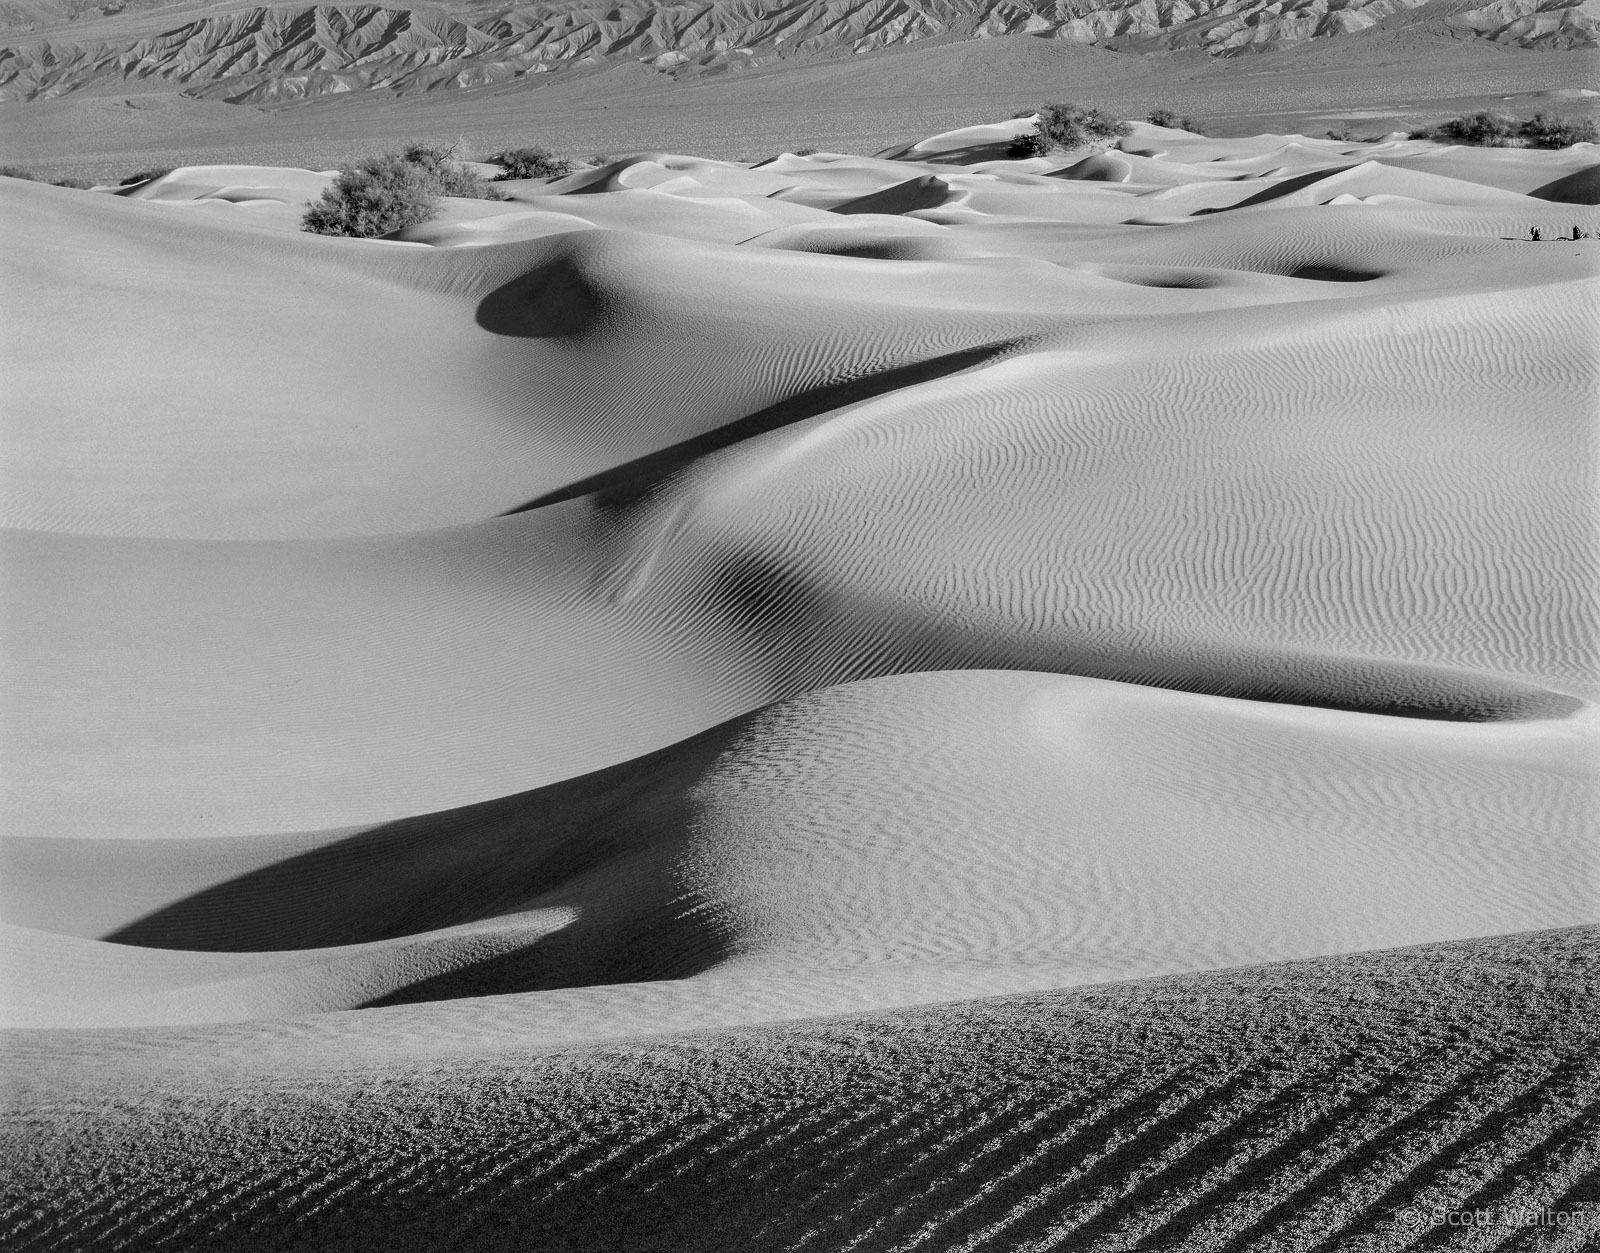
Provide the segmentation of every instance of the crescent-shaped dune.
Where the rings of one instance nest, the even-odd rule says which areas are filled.
[[[1600,775],[1585,750],[1595,721],[1589,708],[1562,719],[1478,724],[1386,717],[1194,695],[1089,679],[992,671],[901,676],[824,690],[775,705],[641,760],[516,796],[353,832],[182,841],[22,839],[3,844],[6,920],[42,930],[12,952],[12,1021],[37,1023],[200,1021],[499,993],[578,989],[561,1000],[624,1016],[634,985],[673,980],[676,1004],[715,1003],[751,986],[750,1002],[782,1003],[789,979],[802,977],[793,999],[813,1011],[837,974],[844,1006],[877,983],[891,1004],[914,982],[924,1000],[979,975],[988,991],[1054,986],[1583,923],[1600,860],[1585,826]]]
[[[1212,139],[1141,125],[1113,152],[999,160],[1019,122],[963,129],[871,157],[787,153],[754,167],[654,152],[467,202],[381,241],[307,236],[296,220],[329,173],[199,165],[99,195],[2,178],[6,475],[2,520],[6,822],[0,841],[0,1065],[7,1094],[0,1242],[19,1249],[1392,1249],[1458,1246],[1447,1214],[1492,1213],[1460,1248],[1583,1248],[1578,1226],[1537,1245],[1506,1215],[1582,1212],[1594,1174],[1600,544],[1596,508],[1595,150],[1480,152],[1410,140]]]

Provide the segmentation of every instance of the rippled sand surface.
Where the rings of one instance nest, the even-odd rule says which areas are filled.
[[[1597,883],[1596,261],[1593,146],[1543,153],[1268,136],[1212,140],[1142,124],[1114,151],[1003,160],[1015,122],[949,133],[874,157],[786,154],[755,167],[657,153],[510,189],[379,242],[309,237],[296,220],[330,175],[259,167],[188,167],[115,195],[4,180],[6,834],[0,838],[6,1247],[22,1249],[1342,1249],[1583,1247],[1583,1230],[1427,1227],[1436,1211],[1572,1208],[1595,1195]]]

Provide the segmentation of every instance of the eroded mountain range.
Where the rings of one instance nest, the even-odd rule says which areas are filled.
[[[1598,0],[1500,0],[1475,8],[1469,0],[1154,0],[716,0],[705,3],[613,5],[586,0],[534,4],[391,7],[378,5],[182,6],[83,8],[78,0],[15,0],[0,7],[0,28],[10,29],[8,45],[0,48],[0,100],[36,100],[139,80],[156,80],[198,97],[267,104],[333,93],[379,89],[401,94],[485,86],[552,71],[632,59],[674,76],[718,73],[783,59],[856,54],[932,38],[969,38],[1021,33],[1131,51],[1196,48],[1227,56],[1399,22],[1424,19],[1460,37],[1537,48],[1593,47],[1600,43]]]

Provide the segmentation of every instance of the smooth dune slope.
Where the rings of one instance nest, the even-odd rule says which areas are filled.
[[[1428,1224],[1441,1211],[1577,1211],[1595,1196],[1600,638],[1595,150],[1480,152],[1408,140],[1216,139],[1140,124],[1112,150],[1003,160],[1020,118],[862,156],[786,153],[755,165],[649,152],[466,201],[382,241],[305,236],[296,217],[327,173],[192,165],[133,187],[81,193],[0,178],[4,305],[0,912],[0,1244],[20,1249],[1014,1250],[1580,1249],[1591,1231]]]
[[[234,202],[180,170],[142,200],[87,196],[8,179],[7,333],[10,525],[51,531],[208,539],[256,539],[412,531],[487,518],[570,481],[817,388],[1035,329],[1059,302],[1003,274],[989,281],[991,316],[959,320],[948,309],[971,285],[946,282],[945,310],[919,311],[909,282],[861,302],[799,297],[781,312],[768,297],[773,288],[825,288],[820,261],[756,253],[735,270],[714,253],[636,234],[651,216],[602,237],[562,214],[555,237],[496,250],[439,253],[307,236],[252,206],[282,207],[270,188],[245,189],[266,199]],[[740,215],[736,240],[769,228],[770,220],[752,209]],[[309,193],[277,192],[302,205]]]
[[[7,616],[18,726],[15,808],[22,834],[174,836],[281,832],[390,820],[515,792],[639,756],[776,698],[879,673],[972,666],[1080,673],[1236,695],[1471,717],[1524,713],[1595,693],[1592,239],[1538,244],[1505,236],[1513,223],[1541,223],[1548,239],[1595,211],[1431,174],[1395,177],[1451,186],[1447,204],[1340,191],[1351,146],[1295,139],[1214,142],[1145,126],[1125,143],[1129,161],[1245,165],[1238,181],[1100,183],[1048,177],[1081,157],[963,167],[822,155],[751,170],[670,156],[626,163],[490,205],[456,201],[430,229],[437,245],[486,221],[555,215],[584,227],[476,248],[325,240],[204,214],[205,186],[242,186],[238,171],[178,173],[144,201],[8,186],[26,212],[13,264],[61,319],[21,319],[9,422],[19,454],[9,564],[21,608]],[[892,213],[833,213],[912,176],[947,185],[944,205]],[[311,275],[343,296],[308,301],[298,284]],[[703,210],[716,239],[675,233]],[[79,322],[100,332],[81,341],[49,328]],[[1386,167],[1357,161],[1367,191]],[[1312,204],[1318,160],[1333,181]],[[227,314],[256,285],[250,318]]]
[[[197,1021],[510,992],[558,992],[550,1020],[602,1018],[661,1030],[662,1018],[759,1005],[776,1017],[850,1006],[873,987],[884,1002],[934,999],[952,989],[1053,986],[1583,923],[1600,867],[1588,822],[1600,783],[1590,755],[1594,714],[1476,725],[1271,705],[1068,677],[978,672],[903,676],[829,689],[782,703],[653,756],[527,794],[353,833],[183,841],[6,840],[0,918],[32,929],[9,946],[8,1019],[19,1026]]]

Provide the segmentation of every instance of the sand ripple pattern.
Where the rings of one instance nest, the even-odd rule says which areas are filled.
[[[184,1047],[182,1037],[152,1038],[135,1067],[103,1036],[98,1065],[61,1078],[48,1036],[10,1053],[20,1083],[54,1091],[39,1120],[5,1125],[8,1174],[0,1204],[5,1247],[38,1252],[73,1249],[453,1249],[730,1250],[1304,1249],[1452,1247],[1465,1234],[1478,1249],[1580,1248],[1569,1232],[1518,1224],[1548,1210],[1591,1222],[1600,1067],[1595,1058],[1596,945],[1593,930],[1576,929],[762,1028],[531,1053],[510,1035],[438,1059],[395,1051],[330,1071],[261,1035],[247,1070],[224,1066],[181,1082],[163,1063]],[[1476,1227],[1433,1226],[1435,1214],[1485,1213]],[[93,1105],[93,1121],[69,1113]]]
[[[1254,699],[1475,719],[1555,715],[1600,691],[1594,531],[1594,241],[1563,239],[1598,211],[1526,196],[1587,159],[1580,150],[1474,161],[1425,142],[1209,141],[1146,125],[1122,143],[1127,182],[1080,181],[1077,157],[992,161],[1017,122],[932,137],[899,157],[786,156],[753,168],[666,154],[629,158],[493,205],[459,201],[425,231],[428,247],[308,238],[276,216],[324,176],[231,166],[182,169],[123,197],[7,182],[11,289],[82,330],[75,341],[30,318],[12,339],[7,577],[28,609],[10,619],[9,702],[34,733],[16,743],[15,828],[33,835],[274,835],[406,818],[538,787],[654,751],[775,700],[875,675],[965,667],[1081,674]],[[893,213],[835,213],[881,191],[934,180],[945,203]]]
[[[28,312],[5,338],[5,834],[0,840],[1,1243],[8,1249],[1273,1250],[1579,1248],[1592,1232],[1519,1227],[1515,1215],[1580,1212],[1594,1185],[1600,563],[1595,472],[1598,209],[1577,204],[1594,152],[1475,154],[1415,141],[1214,140],[1142,125],[1114,153],[1000,161],[1018,120],[953,132],[872,157],[787,154],[755,167],[650,153],[468,203],[387,241],[308,238],[294,216],[329,176],[307,171],[195,166],[107,195],[5,180],[4,283]],[[381,42],[399,29],[353,9],[340,18]],[[1433,1215],[1496,1214],[1466,1230]]]

